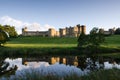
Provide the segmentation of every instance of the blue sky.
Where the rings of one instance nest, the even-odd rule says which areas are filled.
[[[15,26],[17,31],[20,33],[22,27],[27,26],[29,30],[46,30],[50,27],[53,27],[57,29],[62,28],[68,26],[74,26],[78,24],[85,25],[86,25],[87,29],[87,34],[93,27],[97,27],[107,29],[111,28],[116,27],[116,28],[120,26],[120,0],[0,0],[0,24],[6,24],[13,25]]]

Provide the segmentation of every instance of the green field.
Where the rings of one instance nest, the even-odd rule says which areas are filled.
[[[7,44],[5,44],[5,46],[10,47],[18,48],[16,47],[21,48],[21,47],[28,48],[37,48],[52,47],[50,48],[57,47],[62,47],[60,48],[69,47],[76,47],[77,45],[77,38],[67,38],[69,37],[64,38],[54,37],[56,38],[45,37],[41,37],[37,36],[35,37],[22,37],[14,38],[7,42]],[[112,48],[120,48],[120,35],[111,35],[113,36],[106,37],[105,43],[102,44],[102,46]]]
[[[47,54],[61,54],[59,55],[64,54],[70,55],[72,54],[76,54],[76,55],[84,53],[89,54],[94,53],[92,54],[96,53],[120,53],[120,35],[111,35],[113,36],[106,37],[105,43],[103,43],[99,49],[97,51],[94,49],[90,50],[92,49],[87,50],[85,49],[77,49],[77,38],[74,38],[70,37],[72,38],[66,37],[62,38],[58,37],[53,38],[51,37],[41,37],[37,36],[31,37],[23,37],[13,38],[4,45],[4,47],[0,47],[0,53],[1,57],[3,55],[7,56],[12,55],[24,55],[22,54],[27,53],[27,55],[28,55],[32,54],[30,55],[37,54],[35,55],[44,54],[42,55]]]
[[[113,48],[120,48],[120,35],[111,35],[113,36],[106,37],[105,44],[104,42],[103,46]]]
[[[54,37],[56,38],[45,37],[41,37],[35,36],[37,37],[20,37],[11,39],[11,41],[7,42],[8,43],[4,45],[7,47],[22,48],[49,48],[58,47],[62,48],[67,47],[76,47],[77,45],[77,38],[62,38]]]

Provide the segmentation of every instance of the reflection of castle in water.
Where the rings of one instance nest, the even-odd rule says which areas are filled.
[[[54,64],[58,62],[58,63],[62,64],[71,65],[78,66],[78,61],[77,56],[73,57],[73,56],[69,57],[46,57],[32,58],[22,58],[22,64],[27,65],[28,62],[32,62],[36,61],[34,62],[44,61],[49,63],[50,64]]]
[[[107,58],[99,57],[95,58],[95,57],[90,58],[75,56],[65,56],[63,57],[46,57],[32,58],[23,58],[22,60],[22,64],[27,65],[29,64],[27,63],[34,62],[43,62],[41,61],[46,62],[47,62],[52,65],[53,64],[58,63],[68,65],[72,65],[78,67],[83,70],[87,68],[94,70],[95,69],[100,68],[104,68],[104,63],[105,61],[109,61],[109,63],[116,64],[116,63],[119,64],[120,63],[120,59]]]
[[[86,61],[85,63],[86,59],[87,58],[81,57],[73,56],[75,57],[71,56],[67,56],[65,57],[46,57],[32,58],[23,58],[22,60],[22,64],[26,65],[30,62],[35,62],[44,61],[49,63],[50,64],[54,64],[58,62],[58,63],[68,65],[73,65],[77,67],[80,67],[81,69],[86,67]]]
[[[28,65],[28,63],[32,62],[36,62],[43,61],[48,62],[50,64],[54,64],[58,62],[58,63],[68,65],[73,65],[82,69],[82,70],[86,68],[87,64],[86,63],[86,58],[84,57],[71,56],[67,56],[65,57],[46,57],[32,58],[23,58],[22,63],[22,64],[27,65]]]

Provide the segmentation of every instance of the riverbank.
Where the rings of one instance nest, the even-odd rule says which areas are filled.
[[[79,49],[75,47],[67,48],[13,48],[5,47],[1,47],[0,54],[0,56],[6,56],[4,57],[11,56],[34,56],[41,55],[39,56],[50,55],[106,55],[104,56],[109,55],[113,53],[114,56],[114,53],[117,53],[118,56],[120,53],[120,49],[112,48],[108,48],[102,47],[97,49],[97,51],[93,49],[94,50],[90,49],[92,50],[84,49]]]

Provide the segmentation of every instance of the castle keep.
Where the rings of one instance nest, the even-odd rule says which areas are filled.
[[[37,36],[50,37],[77,37],[82,33],[80,32],[86,33],[86,26],[82,25],[77,25],[73,27],[60,28],[59,31],[54,30],[56,29],[51,28],[47,31],[28,31],[27,28],[28,27],[22,28],[22,35],[25,36]]]
[[[77,25],[73,27],[68,27],[61,29],[60,27],[59,31],[60,35],[58,36],[63,37],[78,37],[81,33],[82,31],[85,35],[86,31],[86,26],[82,25],[83,26]]]

